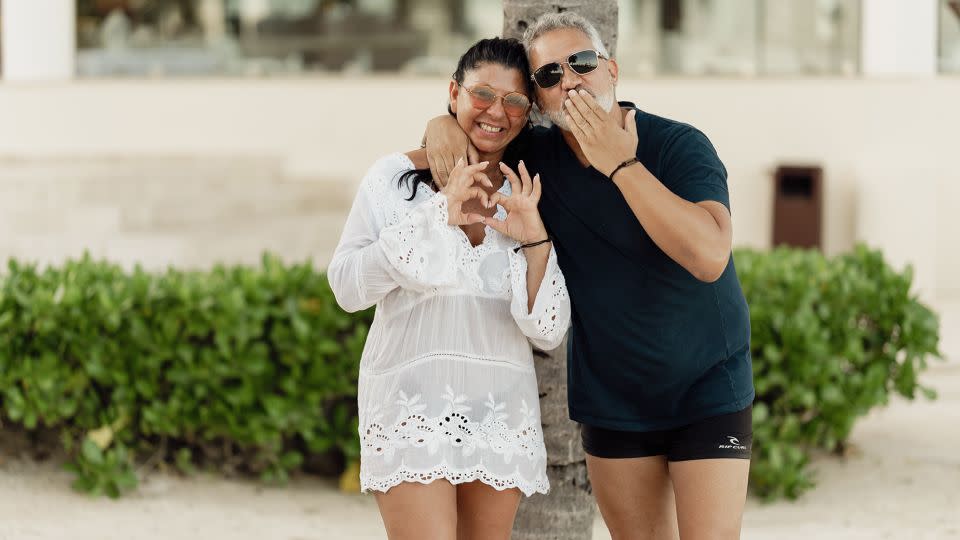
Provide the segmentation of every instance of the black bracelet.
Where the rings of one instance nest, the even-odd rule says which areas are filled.
[[[515,253],[518,253],[521,249],[530,247],[534,247],[551,241],[552,239],[548,237],[547,239],[521,245],[513,249]]]
[[[621,169],[625,167],[629,166],[638,162],[638,159],[635,157],[624,161],[617,166],[608,176],[612,180],[615,174]]]

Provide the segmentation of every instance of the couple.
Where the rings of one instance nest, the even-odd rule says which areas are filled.
[[[751,442],[752,385],[748,311],[731,258],[731,223],[726,172],[707,137],[690,126],[646,113],[614,97],[618,70],[594,27],[579,15],[569,12],[542,16],[525,34],[522,42],[497,38],[478,41],[460,60],[449,87],[449,114],[430,121],[424,149],[384,156],[367,171],[327,274],[340,305],[348,312],[378,306],[361,360],[359,390],[362,489],[374,492],[390,539],[509,539],[520,497],[549,490],[531,343],[545,350],[559,346],[569,325],[568,399],[571,418],[579,423],[590,479],[604,520],[614,539],[738,538],[746,494]],[[527,126],[532,102],[555,124],[549,128]]]

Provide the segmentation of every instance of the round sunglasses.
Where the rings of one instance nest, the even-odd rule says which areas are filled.
[[[477,85],[472,88],[469,88],[459,83],[456,83],[469,94],[473,107],[477,109],[484,110],[494,105],[498,98],[502,100],[502,104],[505,112],[510,116],[519,117],[527,113],[530,104],[530,100],[526,95],[516,92],[511,92],[503,96],[498,95],[491,87],[483,85]]]
[[[599,59],[608,59],[595,50],[583,50],[572,54],[568,56],[566,61],[560,62],[552,62],[544,65],[534,71],[531,77],[540,88],[545,89],[555,86],[560,83],[563,77],[563,65],[567,65],[572,70],[578,74],[583,75],[587,74],[595,70],[599,65]]]

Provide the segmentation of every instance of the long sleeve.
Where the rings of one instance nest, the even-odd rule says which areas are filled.
[[[339,305],[350,313],[371,307],[396,288],[420,291],[453,283],[456,278],[456,259],[457,241],[456,231],[447,224],[446,196],[437,194],[417,206],[395,224],[385,227],[384,207],[394,198],[401,199],[401,194],[391,182],[397,167],[385,167],[380,162],[367,173],[355,199],[339,242],[327,271],[329,282]]]
[[[571,314],[570,302],[563,275],[557,263],[556,253],[551,246],[546,270],[531,311],[527,310],[528,303],[527,286],[527,265],[526,258],[522,252],[516,254],[509,250],[512,294],[511,303],[511,314],[521,330],[536,347],[545,350],[555,349],[561,343],[569,325]]]
[[[458,277],[457,252],[461,244],[459,232],[455,226],[449,225],[446,196],[440,193],[436,193],[411,211],[408,215],[397,223],[383,229],[380,233],[378,243],[389,264],[391,273],[405,288],[420,290],[436,287],[455,285]]]

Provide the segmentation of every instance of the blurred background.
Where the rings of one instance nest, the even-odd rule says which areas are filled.
[[[373,498],[345,497],[328,484],[296,483],[285,491],[255,485],[154,474],[152,469],[191,471],[194,461],[267,472],[308,470],[351,480],[359,449],[354,414],[356,364],[371,313],[349,317],[335,307],[323,276],[266,258],[259,270],[155,278],[127,277],[97,263],[61,264],[86,252],[129,269],[208,269],[218,263],[259,265],[264,251],[325,270],[364,172],[380,155],[417,148],[428,119],[445,112],[449,79],[459,55],[477,39],[501,34],[504,8],[500,0],[0,0],[0,265],[10,261],[52,263],[57,269],[41,276],[30,265],[9,264],[0,275],[0,539],[70,538],[384,538]],[[775,412],[754,422],[764,433],[757,477],[792,497],[806,489],[807,456],[791,444],[813,441],[818,488],[810,497],[787,504],[748,506],[744,538],[960,538],[956,418],[960,412],[960,210],[960,102],[960,0],[620,0],[615,56],[621,68],[618,95],[646,111],[694,124],[711,137],[728,169],[740,274],[757,322],[779,331],[753,334],[758,401]],[[75,465],[79,491],[111,493],[140,482],[137,492],[109,507],[68,491],[73,476],[41,463],[60,439]],[[940,398],[913,403],[887,395],[915,396],[918,373],[937,347],[949,361],[932,365],[928,379]],[[899,269],[912,264],[914,293],[941,318],[906,297],[911,280],[888,273],[878,253]],[[766,252],[776,245],[815,248],[831,259],[828,266],[817,253]],[[335,455],[336,466],[317,465],[316,455]],[[594,538],[609,538],[598,518]],[[862,242],[879,252],[852,249]]]
[[[252,262],[266,249],[292,260],[311,258],[322,269],[328,262],[357,184],[368,166],[380,155],[417,146],[428,118],[443,112],[448,78],[460,53],[478,38],[499,34],[503,18],[501,2],[479,0],[0,0],[0,256],[52,262],[87,251],[127,265],[205,267],[217,261]],[[623,72],[618,94],[648,111],[696,124],[712,138],[729,169],[737,245],[763,248],[780,243],[818,246],[829,254],[843,252],[861,240],[881,248],[896,264],[914,263],[918,290],[925,296],[960,295],[960,254],[950,232],[960,230],[960,213],[952,210],[960,194],[960,171],[954,157],[960,116],[960,2],[947,0],[621,0],[616,56]]]

